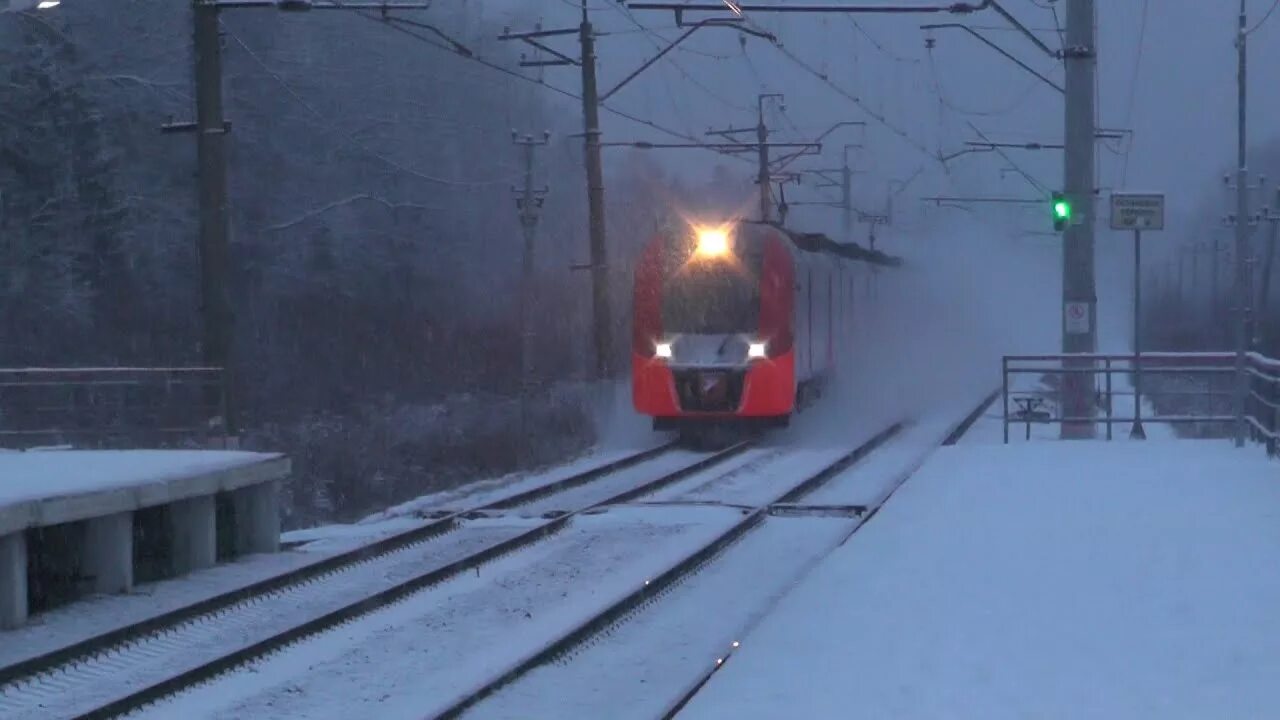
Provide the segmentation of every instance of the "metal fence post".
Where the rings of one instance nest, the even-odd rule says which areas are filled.
[[[1002,401],[1003,411],[1002,415],[1003,433],[1003,444],[1009,444],[1009,380],[1008,357],[1004,356],[1002,359]]]
[[[1265,382],[1265,387],[1260,392],[1266,399],[1265,403],[1259,401],[1259,415],[1256,422],[1263,427],[1264,434],[1264,443],[1266,451],[1269,457],[1274,455],[1274,442],[1275,412],[1274,408],[1275,402],[1275,387],[1270,375],[1263,375],[1263,371],[1259,369],[1258,382]],[[1265,416],[1262,412],[1264,410],[1264,405],[1266,410]]]
[[[225,368],[219,368],[216,372],[216,382],[218,390],[219,412],[221,420],[218,426],[221,436],[222,449],[238,449],[238,447],[233,447],[234,443],[227,420],[229,410],[227,376]]]
[[[1113,440],[1113,407],[1112,396],[1113,392],[1112,379],[1112,370],[1111,357],[1104,358],[1105,385],[1106,403],[1106,414],[1107,420],[1106,425],[1107,441]]]

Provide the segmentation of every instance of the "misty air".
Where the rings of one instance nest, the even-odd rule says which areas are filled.
[[[1279,554],[1280,310],[1275,283],[1280,215],[1280,99],[1271,91],[1280,57],[1279,0],[0,0],[0,718],[773,720],[777,718],[1253,718],[1278,716]]]

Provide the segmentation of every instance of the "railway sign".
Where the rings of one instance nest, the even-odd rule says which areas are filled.
[[[1112,193],[1111,198],[1111,230],[1164,230],[1164,194]]]
[[[1070,334],[1087,334],[1090,328],[1089,304],[1085,302],[1067,302],[1064,308],[1064,315],[1066,332]]]

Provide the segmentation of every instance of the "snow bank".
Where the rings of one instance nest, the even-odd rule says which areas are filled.
[[[942,449],[862,531],[832,556],[743,642],[743,647],[680,715],[681,720],[797,717],[954,718],[1225,718],[1274,716],[1280,705],[1280,648],[1274,639],[1280,631],[1280,575],[1270,571],[1280,556],[1280,491],[1276,466],[1255,451],[1236,451],[1218,440],[1150,443],[1038,443],[1015,446],[961,445]]]
[[[226,470],[280,457],[276,454],[230,451],[180,451],[144,450],[105,451],[75,450],[57,451],[0,453],[0,507],[27,501],[144,485]]]

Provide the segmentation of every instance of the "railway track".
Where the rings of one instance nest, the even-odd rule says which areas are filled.
[[[794,502],[852,466],[898,434],[904,428],[904,423],[894,423],[854,449],[843,454],[825,467],[775,494],[772,501],[743,511],[743,516],[726,530],[690,552],[658,576],[645,581],[619,600],[589,617],[567,633],[460,695],[443,709],[430,716],[435,720],[458,718],[493,694],[531,671],[564,655],[659,595],[685,577],[695,572],[764,521],[775,504]]]
[[[735,640],[722,650],[711,665],[697,675],[684,691],[659,716],[660,720],[674,720],[679,713],[732,657],[741,645]],[[907,471],[898,475],[875,501],[858,509],[857,522],[849,529],[839,544],[844,543],[874,517],[893,495],[923,464],[936,447],[925,453],[910,465]],[[1000,392],[996,390],[986,396],[966,415],[950,427],[947,434],[938,446],[948,446],[956,444],[998,398]]]
[[[542,486],[436,519],[424,525],[269,579],[0,669],[0,717],[116,717],[206,680],[287,645],[373,611],[559,532],[577,515],[607,505],[625,502],[708,470],[742,453],[749,445],[742,443],[715,453],[684,453],[665,446],[648,450]],[[200,659],[177,669],[170,660],[176,651],[196,648]],[[485,525],[485,517],[518,513],[526,509],[524,522]]]
[[[462,717],[497,718],[559,714],[571,705],[587,715],[602,716],[604,703],[618,702],[599,689],[614,686],[617,674],[630,674],[645,700],[630,707],[625,716],[673,718],[738,650],[740,638],[786,593],[784,589],[801,578],[866,523],[939,445],[955,444],[997,396],[993,394],[947,429],[941,441],[911,460],[905,472],[886,476],[884,489],[863,505],[809,507],[804,500],[898,435],[902,425],[894,425],[861,446],[776,495],[773,501],[749,511],[737,524],[619,602],[582,622],[575,630],[456,698],[448,707],[429,717],[440,720]],[[679,662],[680,653],[671,650],[693,634],[702,638],[689,647],[705,647],[709,653],[691,677],[678,669],[652,672],[630,659],[651,649],[672,653],[672,663]],[[808,539],[779,551],[769,546],[799,529],[775,524],[797,514],[827,524],[802,535]],[[753,595],[761,607],[736,610],[751,617],[689,619],[726,596],[751,606]],[[566,677],[576,677],[593,699],[579,706],[563,696]],[[753,570],[768,555],[788,569],[773,572],[775,589],[760,589],[770,582]],[[665,596],[680,584],[679,607],[657,614],[639,614],[655,602],[671,603]],[[736,567],[727,559],[742,546]],[[598,644],[612,642],[614,650],[600,649]],[[580,670],[570,671],[564,663],[573,663]],[[727,616],[737,608],[725,608]]]

